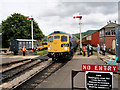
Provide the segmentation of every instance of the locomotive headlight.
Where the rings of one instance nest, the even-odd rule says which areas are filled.
[[[49,51],[52,49],[48,48]]]
[[[64,50],[67,50],[67,47],[64,47]]]

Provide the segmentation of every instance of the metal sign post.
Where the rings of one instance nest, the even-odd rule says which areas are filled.
[[[116,38],[116,55],[118,58],[117,62],[119,62],[120,64],[120,25],[115,28]]]

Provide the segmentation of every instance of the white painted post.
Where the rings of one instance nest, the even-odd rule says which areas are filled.
[[[79,20],[80,30],[80,53],[82,56],[82,41],[81,30],[81,26],[82,22],[81,24],[81,19]]]
[[[32,40],[32,50],[33,48],[33,17],[31,20],[31,28]]]

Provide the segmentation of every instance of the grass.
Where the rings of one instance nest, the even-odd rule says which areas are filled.
[[[80,51],[79,53],[76,55],[80,55]],[[83,53],[82,54],[83,56]]]
[[[41,56],[49,53],[47,52],[49,51],[45,50],[43,51],[37,52],[36,56],[37,55],[40,55]]]
[[[96,50],[96,47],[93,47],[93,50]]]

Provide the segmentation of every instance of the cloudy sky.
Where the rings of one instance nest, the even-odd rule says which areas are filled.
[[[75,33],[79,33],[79,24],[78,26],[79,19],[73,19],[73,15],[74,16],[78,15],[79,12],[81,16],[82,14],[82,32],[84,32],[88,30],[94,30],[99,29],[105,25],[106,25],[109,20],[113,21],[114,23],[115,19],[118,23],[118,2],[96,2],[87,2],[89,1],[83,2],[83,0],[78,0],[74,2],[73,1],[73,0],[66,1],[64,0],[60,1],[62,0],[1,0],[0,3],[0,24],[1,22],[1,21],[6,19],[9,16],[14,13],[20,13],[26,16],[32,16],[39,25],[40,28],[45,35],[47,35],[54,31],[58,30],[66,32],[71,34]]]

